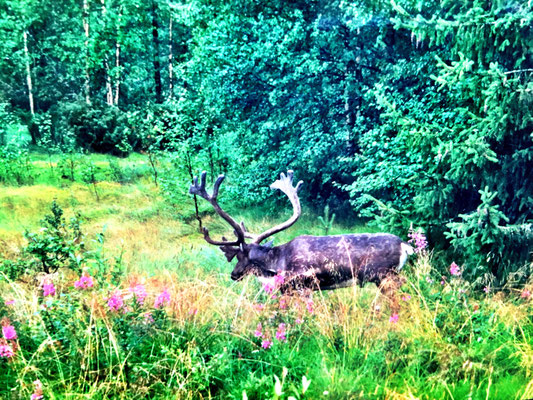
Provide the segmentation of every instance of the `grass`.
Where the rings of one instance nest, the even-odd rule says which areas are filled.
[[[442,272],[433,268],[437,261],[431,253],[412,258],[405,270],[406,282],[401,289],[398,322],[391,322],[391,310],[387,301],[372,284],[328,292],[270,297],[252,277],[236,284],[229,279],[230,266],[220,251],[204,242],[191,215],[192,201],[183,191],[169,203],[151,181],[149,171],[128,183],[113,182],[108,173],[109,157],[91,156],[91,162],[101,162],[100,200],[96,198],[89,184],[52,179],[31,186],[0,186],[0,250],[6,259],[17,260],[27,257],[19,252],[24,245],[23,230],[37,231],[54,198],[69,217],[81,213],[88,249],[104,268],[98,269],[88,262],[84,270],[95,278],[95,287],[77,290],[73,285],[79,274],[65,268],[52,275],[26,274],[17,280],[10,279],[5,271],[0,271],[0,317],[4,326],[12,323],[18,333],[15,357],[0,357],[0,399],[29,398],[35,391],[34,380],[41,381],[46,399],[146,399],[243,399],[282,399],[428,399],[524,399],[533,397],[533,307],[526,290],[479,293],[461,278],[448,276],[445,285],[440,284]],[[264,217],[261,210],[232,210],[232,214],[259,233],[285,217]],[[275,238],[279,244],[300,234],[322,234],[315,215],[307,212],[300,222]],[[203,220],[215,236],[232,233],[224,222],[208,213]],[[108,300],[112,295],[121,297],[125,305],[118,311],[110,310]],[[365,227],[336,226],[330,233],[368,231]],[[154,308],[154,301],[167,289],[171,300],[161,308]],[[43,297],[42,282],[53,282],[57,295]],[[140,285],[147,293],[141,304],[131,290]],[[275,340],[281,323],[286,324],[287,340]],[[123,161],[125,167],[143,160],[141,155]],[[44,177],[49,167],[45,162],[36,166]],[[94,235],[105,230],[103,246]],[[261,347],[266,337],[273,342],[269,349]],[[260,322],[263,338],[254,336]],[[32,156],[32,162],[41,162],[43,155]],[[120,263],[126,268],[119,274],[115,274]]]

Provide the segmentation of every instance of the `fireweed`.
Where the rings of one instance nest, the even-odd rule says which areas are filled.
[[[51,282],[46,282],[48,283],[43,283],[42,287],[43,293],[43,297],[51,296],[55,296],[56,292],[56,290],[54,284]]]
[[[88,289],[93,287],[94,285],[94,280],[91,276],[84,274],[78,280],[74,282],[74,287],[78,289]]]
[[[146,287],[142,284],[137,284],[130,287],[129,290],[134,296],[139,305],[143,305],[144,301],[147,296]]]
[[[293,330],[300,330],[304,328],[304,321],[312,324],[314,311],[314,302],[310,297],[312,293],[310,292],[303,294],[296,291],[286,293],[282,293],[280,289],[286,282],[285,277],[278,273],[274,278],[272,283],[263,284],[262,293],[263,302],[254,304],[253,308],[258,315],[259,322],[253,332],[253,336],[258,347],[266,350],[279,343],[280,345],[287,342],[291,336],[289,333]]]
[[[160,308],[164,306],[169,304],[171,299],[167,289],[164,289],[157,297],[155,300],[154,304],[154,308]]]
[[[428,245],[426,237],[422,232],[411,230],[408,234],[409,239],[408,242],[414,245],[416,254],[417,253],[423,253],[427,247]]]

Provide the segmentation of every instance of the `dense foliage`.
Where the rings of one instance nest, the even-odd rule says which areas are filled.
[[[276,275],[276,284],[266,284],[261,288],[253,278],[231,285],[228,274],[213,273],[221,270],[222,253],[203,243],[203,238],[185,225],[171,230],[168,218],[127,213],[135,202],[129,187],[102,182],[101,196],[113,204],[132,234],[127,236],[118,225],[93,239],[90,224],[81,224],[78,218],[67,224],[64,215],[75,210],[99,209],[104,214],[109,203],[94,199],[84,206],[72,204],[72,185],[58,192],[62,200],[48,204],[45,214],[33,211],[30,204],[16,204],[34,217],[44,216],[35,232],[26,234],[28,245],[17,257],[20,262],[41,271],[26,269],[10,277],[8,268],[0,268],[0,398],[54,399],[59,398],[124,399],[263,399],[282,400],[329,398],[380,399],[508,399],[529,398],[533,393],[532,369],[533,302],[531,281],[519,290],[510,288],[477,290],[463,275],[464,269],[453,263],[443,272],[431,267],[432,254],[419,237],[416,256],[412,257],[394,308],[373,284],[335,291],[282,293],[277,285],[283,284],[283,275]],[[111,245],[113,238],[127,241],[132,236],[127,252],[132,254],[141,241],[143,253],[128,262]],[[310,233],[318,234],[323,228],[311,222]],[[118,186],[122,196],[111,196]],[[138,197],[152,205],[141,191]],[[81,200],[86,200],[83,192],[75,194]],[[145,258],[141,270],[134,269]],[[146,180],[146,187],[153,187],[153,182]],[[55,272],[43,273],[47,266]],[[62,209],[58,202],[71,205]],[[339,226],[330,226],[338,234]],[[132,235],[138,229],[143,235]]]
[[[157,185],[156,159],[162,150],[173,154],[179,178],[205,167],[213,176],[223,171],[233,178],[231,193],[240,204],[262,202],[269,196],[268,185],[276,174],[290,167],[306,182],[302,195],[308,205],[321,211],[326,204],[339,215],[358,214],[404,236],[410,225],[424,230],[438,249],[450,248],[467,266],[465,274],[482,285],[526,277],[531,266],[533,203],[533,82],[533,13],[526,2],[471,0],[466,2],[366,1],[355,4],[337,1],[273,1],[262,4],[254,2],[193,0],[186,2],[167,0],[38,1],[2,0],[0,4],[0,30],[4,39],[0,48],[0,143],[8,146],[9,126],[27,125],[33,144],[70,154],[81,149],[125,156],[135,149],[149,152]],[[30,181],[31,172],[24,160],[24,151],[4,146],[0,181],[20,185]],[[175,180],[162,180],[163,187],[174,191]],[[84,181],[95,183],[90,171]],[[188,182],[178,183],[183,191]]]

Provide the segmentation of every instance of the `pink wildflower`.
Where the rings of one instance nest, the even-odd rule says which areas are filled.
[[[144,301],[147,296],[146,290],[144,285],[142,284],[138,284],[134,286],[131,286],[129,289],[134,295],[139,305],[143,305]]]
[[[268,294],[272,294],[274,292],[275,288],[275,286],[269,282],[265,283],[264,282],[263,287],[264,291]]]
[[[280,298],[279,303],[279,307],[282,311],[283,310],[287,309],[287,303],[285,298]]]
[[[408,302],[411,298],[411,296],[407,294],[407,295],[402,296],[402,298],[401,299],[406,302]]]
[[[400,316],[396,313],[395,313],[390,316],[389,322],[394,324],[398,323],[399,317]]]
[[[427,278],[426,276],[426,281],[431,284],[434,282],[429,276]]]
[[[262,328],[262,324],[260,323],[259,322],[254,333],[254,336],[259,338],[263,336]]]
[[[154,306],[154,308],[159,308],[163,306],[164,306],[170,302],[170,295],[167,290],[168,289],[164,289],[158,296],[155,301]]]
[[[303,319],[297,318],[295,321],[296,324],[302,324],[304,322]]]
[[[90,288],[94,286],[94,278],[88,275],[83,275],[78,279],[80,280],[75,281],[74,284],[75,288],[82,289],[86,289]]]
[[[43,399],[43,396],[42,385],[40,381],[41,380],[37,380],[33,382],[34,386],[34,392],[31,396],[30,399],[33,400],[38,400]]]
[[[307,311],[311,314],[314,312],[314,304],[312,300],[308,300],[306,304]]]
[[[451,275],[454,276],[460,276],[461,274],[461,272],[458,265],[454,262],[452,262],[452,263],[449,270]]]
[[[271,347],[272,343],[270,340],[266,339],[264,341],[263,339],[261,346],[265,349],[269,349]]]
[[[53,283],[49,282],[51,283],[43,283],[42,287],[43,293],[43,297],[49,296],[53,296],[56,294],[56,290]]]
[[[17,334],[15,328],[11,325],[5,325],[7,326],[3,326],[2,329],[3,335],[6,340],[14,340],[17,338]]]
[[[286,324],[284,323],[280,323],[278,327],[278,329],[276,333],[276,339],[280,341],[285,341],[286,339]]]
[[[124,302],[122,297],[120,293],[119,292],[115,292],[112,296],[108,298],[108,304],[109,308],[113,311],[117,311],[123,307],[124,306]]]
[[[285,282],[285,278],[279,271],[274,277],[274,281],[275,285],[279,287],[280,286]]]
[[[485,286],[483,290],[485,293],[489,293],[490,291],[490,287],[486,286],[486,288]]]
[[[154,322],[154,317],[153,319],[152,313],[148,312],[147,311],[144,315],[144,324],[148,325]]]
[[[265,306],[264,304],[258,303],[259,304],[255,304],[254,306],[255,310],[260,312],[264,310]]]
[[[13,306],[15,304],[15,300],[6,300],[5,303],[6,306]]]
[[[188,312],[189,315],[197,315],[198,311],[198,309],[196,308],[191,308]]]
[[[0,357],[10,358],[14,356],[15,353],[11,345],[5,344],[1,344],[0,342]]]
[[[521,294],[521,298],[527,299],[531,296],[531,292],[528,289],[524,289]]]
[[[427,246],[427,240],[425,235],[421,232],[411,231],[408,235],[409,238],[410,236],[410,240],[408,240],[408,243],[413,243],[415,246],[415,252],[418,253],[423,252],[423,251]]]

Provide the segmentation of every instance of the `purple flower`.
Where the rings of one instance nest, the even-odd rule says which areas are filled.
[[[144,324],[148,325],[149,324],[154,323],[154,319],[152,315],[152,313],[148,312],[147,311],[144,315]]]
[[[276,333],[276,339],[280,341],[285,341],[286,339],[286,324],[284,323],[280,323],[278,327],[278,329]]]
[[[37,380],[33,382],[35,388],[33,393],[30,398],[32,400],[38,400],[43,399],[43,396],[42,385],[40,381],[41,380]]]
[[[15,304],[15,300],[6,300],[5,303],[6,306],[11,306]]]
[[[160,293],[156,299],[154,304],[154,308],[159,308],[169,303],[170,301],[170,295],[167,290],[168,289],[164,289],[163,292]]]
[[[74,284],[75,288],[82,289],[86,289],[90,288],[94,286],[94,282],[93,277],[92,277],[88,275],[83,275],[78,279],[80,280],[75,281]]]
[[[486,288],[485,286],[483,290],[485,293],[489,293],[490,291],[490,287],[486,286]]]
[[[312,300],[308,300],[306,304],[307,311],[311,314],[314,312],[314,304]]]
[[[108,298],[108,304],[109,308],[113,311],[117,311],[123,307],[124,303],[123,299],[120,293],[119,292],[115,292],[112,296]]]
[[[269,349],[271,347],[272,343],[270,340],[266,339],[264,341],[263,339],[261,346],[265,349]]]
[[[287,309],[287,303],[285,298],[280,298],[279,303],[279,308],[283,310]]]
[[[136,284],[138,285],[132,286],[129,289],[134,295],[139,305],[143,305],[144,301],[147,296],[146,290],[144,285],[140,284]]]
[[[285,278],[282,274],[281,276],[281,272],[277,272],[279,273],[274,276],[274,281],[275,285],[279,287],[280,286],[285,282]]]
[[[254,336],[259,338],[263,336],[262,328],[262,324],[260,323],[259,322],[254,333]]]
[[[402,300],[406,302],[408,302],[411,298],[411,296],[407,294],[407,295],[402,296]]]
[[[17,338],[17,334],[15,328],[11,325],[5,325],[7,326],[3,326],[2,329],[3,335],[6,340],[14,340]]]
[[[268,282],[266,283],[264,283],[263,286],[264,291],[268,294],[272,294],[275,289],[275,287],[272,283]]]
[[[412,239],[408,240],[408,243],[414,243],[415,247],[415,252],[418,253],[422,252],[427,246],[427,240],[425,235],[421,232],[412,231],[407,235]]]
[[[53,283],[43,283],[42,287],[43,291],[43,297],[49,296],[53,296],[56,294],[56,290]]]
[[[400,316],[396,313],[395,313],[390,316],[389,322],[394,324],[398,323],[399,317]]]
[[[0,357],[3,357],[8,358],[13,357],[15,353],[14,352],[13,348],[10,345],[6,344],[0,344]]]
[[[456,276],[460,276],[461,274],[461,272],[458,265],[454,262],[452,262],[452,263],[449,270],[451,275]]]
[[[521,298],[527,299],[531,296],[531,292],[528,289],[524,289],[521,294]]]

